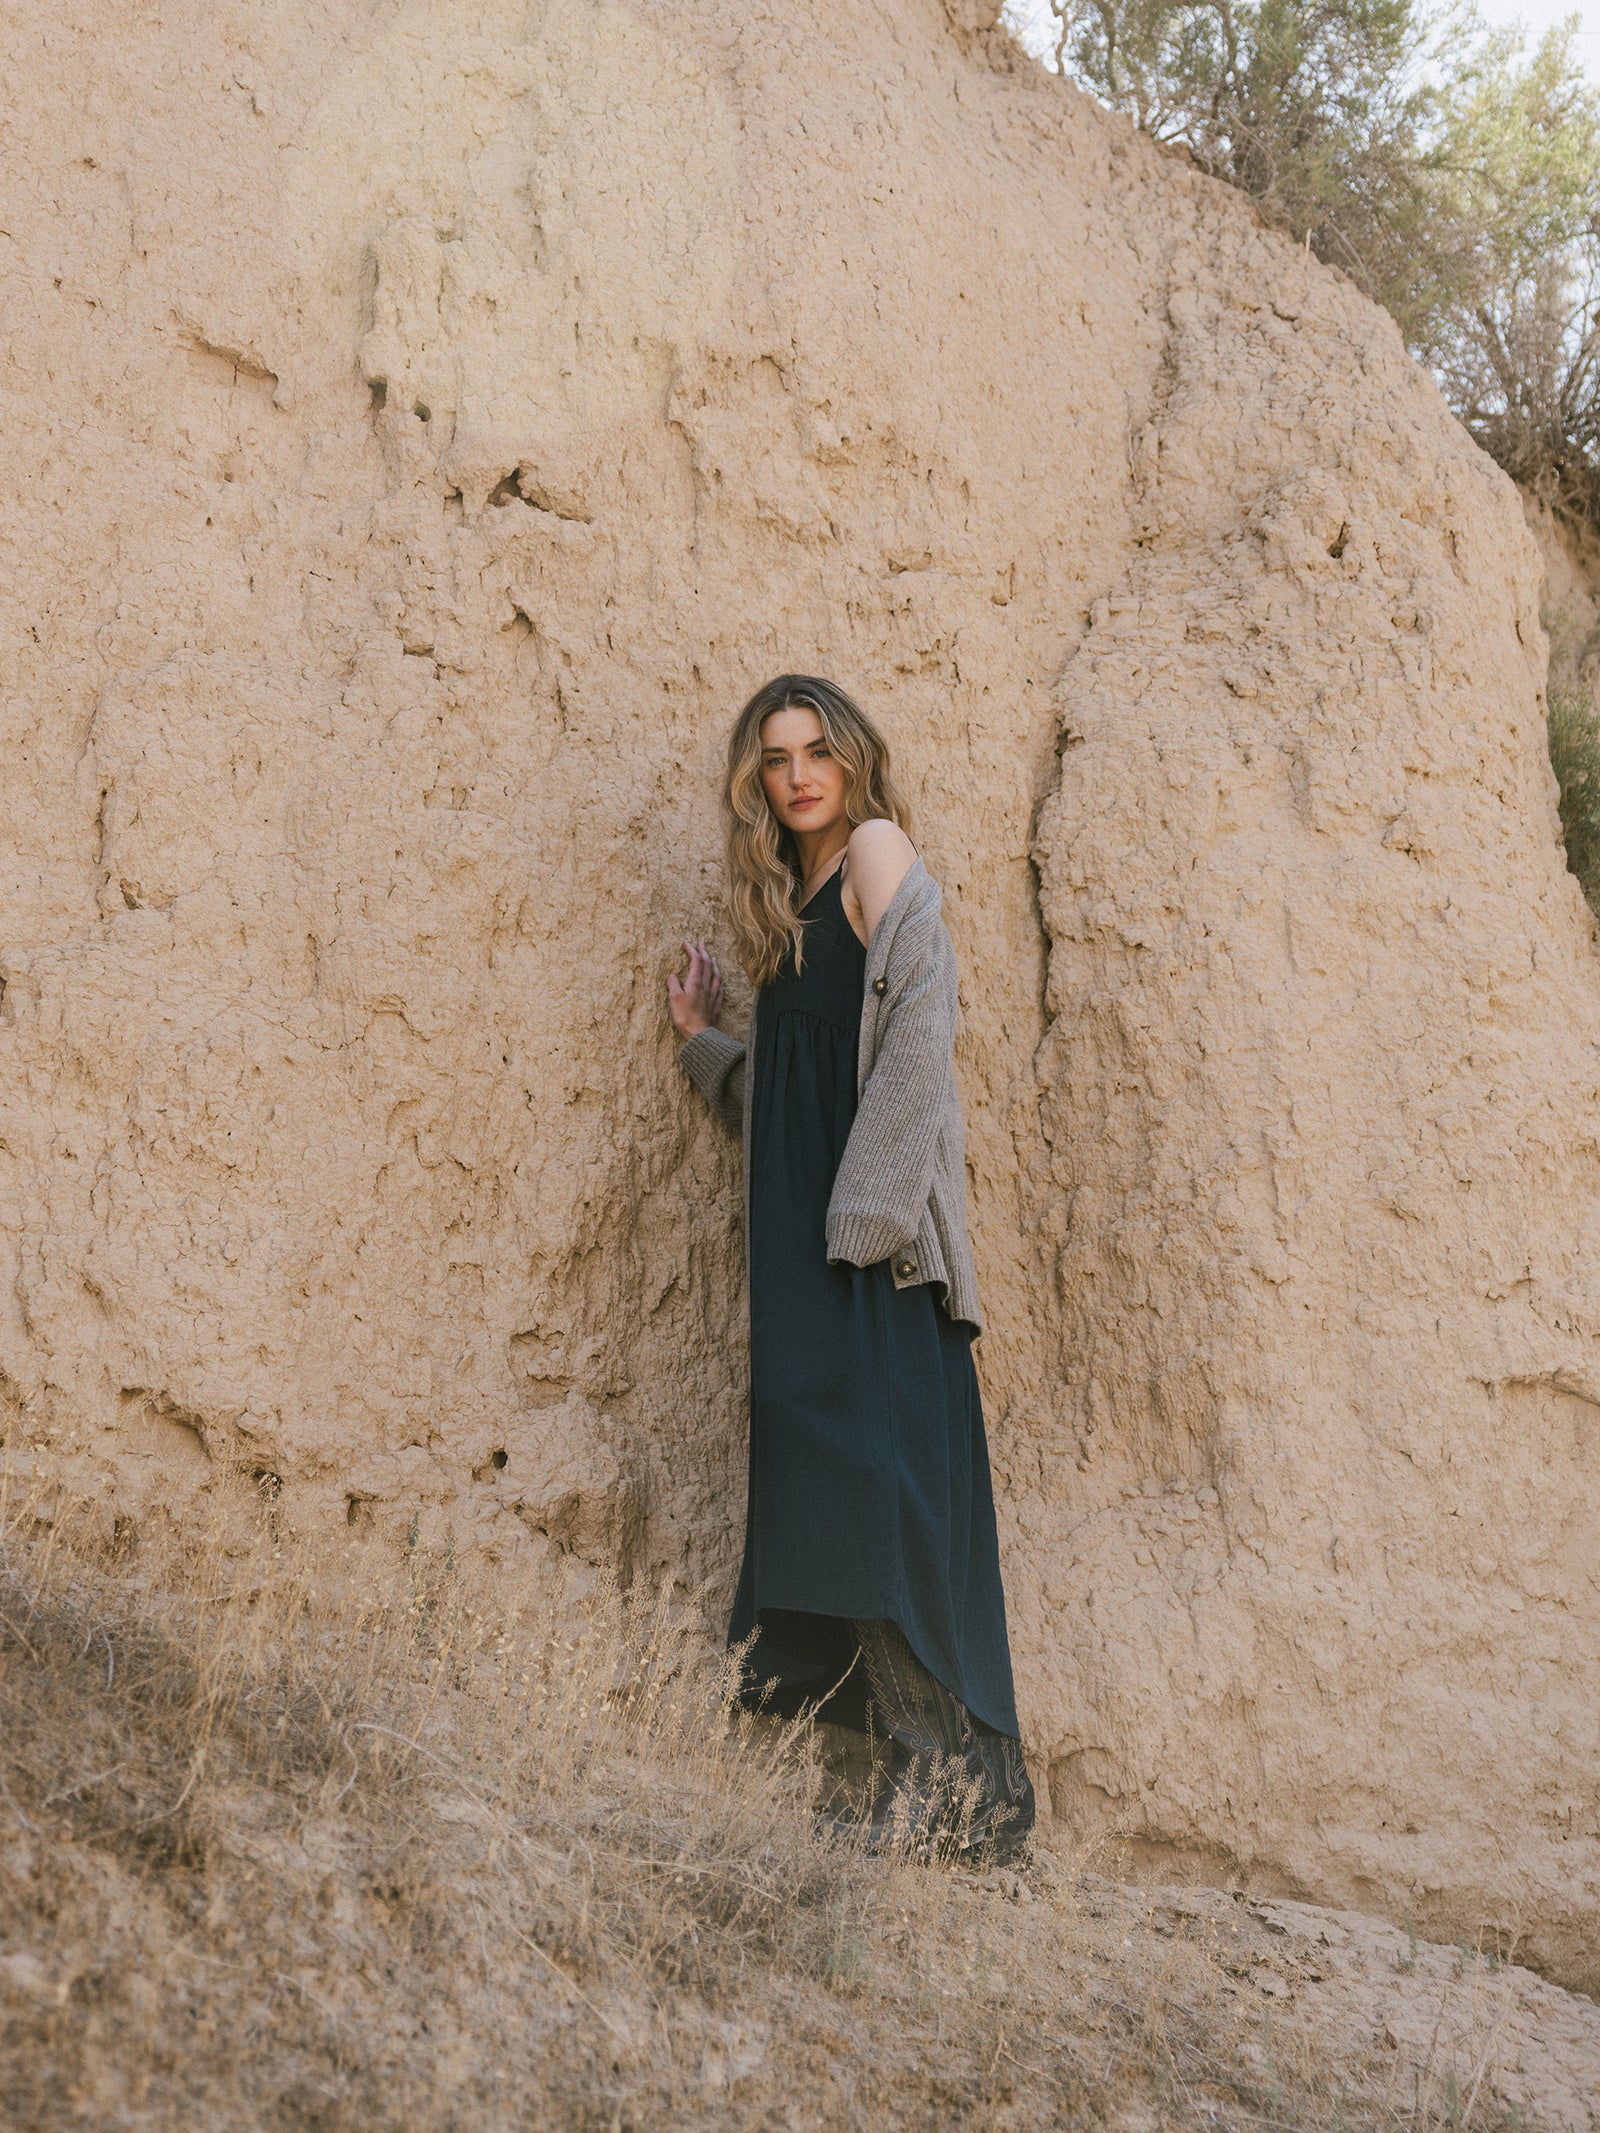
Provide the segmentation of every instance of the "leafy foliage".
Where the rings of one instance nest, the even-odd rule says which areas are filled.
[[[1559,788],[1559,803],[1569,868],[1577,878],[1592,909],[1600,918],[1600,725],[1591,694],[1585,690],[1551,686],[1548,721],[1550,755]]]
[[[1447,79],[1439,94],[1433,247],[1450,258],[1450,276],[1416,349],[1435,370],[1451,403],[1476,438],[1513,477],[1569,520],[1600,526],[1600,94],[1581,77],[1571,53],[1571,24],[1547,37],[1525,64],[1511,36],[1490,37]]]
[[[1516,33],[1488,33],[1470,8],[1424,17],[1413,0],[1052,0],[1059,66],[1158,139],[1185,146],[1202,168],[1247,190],[1265,215],[1388,307],[1472,434],[1512,475],[1570,521],[1600,525],[1600,95],[1574,58],[1574,22],[1549,33],[1529,57]]]

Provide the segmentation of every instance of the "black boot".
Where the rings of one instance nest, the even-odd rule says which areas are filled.
[[[907,1845],[913,1856],[952,1858],[999,1864],[1017,1856],[1034,1824],[1035,1802],[1019,1743],[974,1719],[962,1702],[922,1665],[896,1622],[877,1620],[854,1623],[870,1690],[869,1712],[873,1729],[887,1744],[887,1768],[865,1832],[871,1845],[894,1849]]]
[[[979,1801],[966,1830],[971,1863],[998,1866],[1011,1864],[1023,1851],[1035,1824],[1036,1802],[1020,1742],[973,1719],[975,1766],[982,1773]]]

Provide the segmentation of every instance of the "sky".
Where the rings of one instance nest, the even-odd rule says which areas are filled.
[[[1600,0],[1476,0],[1484,21],[1496,26],[1519,22],[1529,34],[1530,46],[1550,27],[1574,13],[1581,19],[1575,50],[1592,78],[1600,84]],[[1012,11],[1030,48],[1042,54],[1054,45],[1054,24],[1047,0],[1012,0]]]

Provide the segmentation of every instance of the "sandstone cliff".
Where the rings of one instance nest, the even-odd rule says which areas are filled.
[[[1543,573],[1541,617],[1550,640],[1549,684],[1553,690],[1567,690],[1594,704],[1600,679],[1600,534],[1559,521],[1542,503],[1524,493],[1523,508],[1540,557]]]
[[[1599,1985],[1600,956],[1561,850],[1542,732],[1538,562],[1510,487],[1464,439],[1382,315],[1254,221],[1249,208],[1013,55],[979,3],[662,0],[317,0],[6,13],[4,779],[0,794],[0,1383],[38,1454],[136,1516],[182,1507],[224,1465],[256,1472],[286,1521],[360,1546],[406,1535],[548,1562],[552,1599],[591,1563],[729,1581],[742,1493],[743,1363],[734,1153],[673,1071],[660,987],[676,939],[716,921],[718,761],[730,712],[776,668],[833,672],[883,716],[961,953],[975,1235],[990,1324],[982,1349],[1028,1748],[1063,1821],[1128,1833],[1155,1867],[1409,1916],[1436,1937],[1498,1927],[1566,1981]]]

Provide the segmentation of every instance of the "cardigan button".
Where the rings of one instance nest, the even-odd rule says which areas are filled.
[[[881,997],[887,992],[887,981],[885,977],[881,976],[874,980],[872,988],[875,994]]]
[[[898,1276],[904,1279],[908,1279],[914,1276],[917,1271],[916,1260],[909,1256],[901,1258],[896,1264],[895,1271]]]

